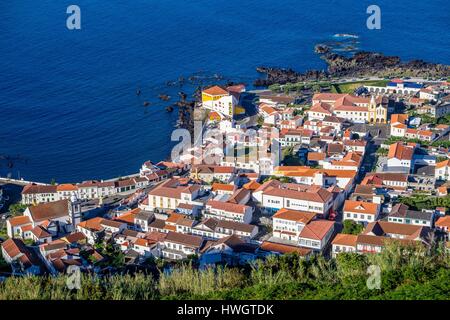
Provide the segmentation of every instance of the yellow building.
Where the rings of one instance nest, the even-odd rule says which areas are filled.
[[[236,108],[238,102],[236,98],[226,90],[218,86],[214,86],[209,88],[202,91],[202,106],[204,107],[220,113],[221,114],[232,118],[236,111],[241,112],[241,110]]]
[[[382,96],[380,99],[378,105],[374,95],[372,96],[369,103],[368,108],[368,115],[367,122],[370,123],[387,123],[387,107],[383,105]]]

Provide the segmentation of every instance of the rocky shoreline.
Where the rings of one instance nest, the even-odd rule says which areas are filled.
[[[327,70],[311,70],[301,73],[289,68],[283,68],[260,66],[256,68],[257,72],[267,75],[262,79],[257,79],[253,82],[255,86],[268,86],[274,84],[294,83],[308,81],[327,81],[334,77],[378,77],[382,78],[389,77],[406,77],[435,78],[450,77],[450,66],[446,65],[426,62],[422,60],[413,60],[406,62],[402,62],[398,56],[386,56],[381,53],[360,51],[349,57],[331,52],[325,45],[316,45],[315,50],[328,65]]]

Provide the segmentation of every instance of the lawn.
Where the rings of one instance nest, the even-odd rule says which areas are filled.
[[[333,84],[332,87],[332,92],[339,93],[353,93],[355,89],[356,89],[361,86],[365,85],[378,86],[386,86],[386,84],[390,81],[388,80],[370,80],[368,81],[350,82],[339,84]]]

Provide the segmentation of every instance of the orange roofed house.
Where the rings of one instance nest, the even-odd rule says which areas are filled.
[[[367,173],[360,185],[367,186],[371,186],[377,188],[385,188],[397,190],[406,190],[408,185],[408,173],[394,173],[385,172],[381,173]]]
[[[253,192],[253,196],[260,204],[266,212],[275,212],[282,208],[315,213],[322,216],[327,217],[331,210],[332,210],[335,199],[335,193],[331,190],[317,186],[311,186],[292,183],[282,183],[277,180],[271,180],[266,182]]]
[[[188,181],[181,179],[172,178],[162,183],[153,189],[148,194],[148,203],[145,205],[141,205],[142,210],[151,211],[156,208],[165,210],[167,209],[174,210],[178,207],[180,203],[196,204],[195,200],[202,195],[202,187],[198,184],[193,184]]]
[[[203,245],[204,241],[202,237],[198,236],[179,233],[170,231],[162,242],[162,248],[161,252],[163,257],[169,259],[177,260],[184,259],[191,255],[198,254]]]
[[[407,144],[400,142],[398,142],[390,145],[388,154],[387,167],[389,171],[410,172],[413,168],[414,162],[413,157],[414,159],[414,153],[416,146],[415,144]]]
[[[191,179],[200,179],[208,183],[210,183],[217,180],[228,183],[236,174],[236,168],[232,166],[207,165],[206,165],[197,165],[192,167],[190,175]]]
[[[326,248],[330,240],[333,235],[335,228],[335,222],[327,220],[313,220],[306,225],[301,231],[299,235],[299,245],[303,247],[309,248],[315,251],[321,251]]]
[[[356,252],[357,235],[339,233],[335,237],[332,242],[332,255],[334,258],[338,254],[342,252]]]
[[[281,239],[296,242],[298,245],[300,233],[305,226],[316,217],[316,214],[311,212],[305,212],[293,210],[282,208],[275,213],[272,219],[273,227],[273,236]]]
[[[244,223],[251,223],[253,216],[253,207],[242,204],[229,202],[229,201],[225,202],[221,201],[209,200],[206,204],[205,209],[204,216],[210,218],[216,218],[220,220],[224,220],[233,221]]]
[[[449,240],[450,238],[450,216],[447,215],[447,216],[438,217],[440,218],[435,222],[435,226],[441,230],[442,231],[446,233],[447,240]]]
[[[388,101],[386,97],[379,96],[364,97],[355,96],[350,94],[326,93],[316,93],[312,99],[312,111],[307,114],[313,118],[322,120],[325,115],[331,115],[326,113],[329,111],[334,115],[351,121],[355,123],[387,123],[387,109]]]
[[[346,200],[344,204],[343,213],[343,220],[351,220],[365,224],[376,221],[378,217],[380,210],[380,206],[379,204],[361,201]]]
[[[7,263],[12,264],[13,262],[16,263],[12,265],[13,271],[18,272],[23,272],[27,274],[40,274],[44,269],[41,263],[35,253],[27,248],[21,239],[8,239],[1,244],[1,252],[4,259]]]
[[[235,110],[239,101],[238,94],[228,88],[224,88],[216,85],[205,89],[202,92],[202,106],[211,110],[219,113],[230,118],[232,118],[235,113]]]
[[[438,162],[435,167],[435,178],[439,180],[447,181],[449,179],[450,175],[450,160],[443,160],[445,161]]]
[[[81,220],[81,209],[80,204],[76,202],[74,203],[68,200],[60,200],[52,202],[43,203],[33,206],[29,206],[24,212],[24,216],[28,217],[32,224],[33,228],[40,225],[44,226],[53,236],[73,231],[75,227]]]

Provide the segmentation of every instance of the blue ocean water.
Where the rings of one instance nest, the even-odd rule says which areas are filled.
[[[12,161],[1,160],[0,174],[24,177],[31,180],[68,182],[94,178],[109,178],[136,172],[143,161],[150,159],[156,161],[165,158],[171,150],[170,134],[177,119],[177,112],[167,113],[163,109],[170,103],[158,101],[158,94],[167,93],[173,97],[179,91],[190,91],[189,87],[167,87],[166,82],[197,73],[221,74],[230,79],[250,83],[257,75],[255,67],[259,65],[287,66],[300,70],[326,67],[313,51],[315,43],[330,40],[335,33],[358,34],[359,48],[399,56],[405,60],[416,58],[450,64],[450,10],[448,0],[425,1],[349,0],[313,1],[297,0],[191,0],[70,0],[15,0],[0,2],[0,109],[2,113],[0,128],[0,155],[14,157]],[[76,3],[81,9],[83,30],[69,31],[66,27],[66,7]],[[366,8],[372,4],[380,5],[382,15],[382,30],[367,30],[366,25]],[[153,103],[148,107],[142,107],[145,99]],[[143,91],[139,98],[135,93],[138,87]]]

